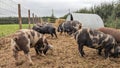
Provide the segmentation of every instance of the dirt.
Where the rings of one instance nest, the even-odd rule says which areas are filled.
[[[61,35],[58,34],[58,39],[52,38],[51,39],[49,35],[47,35],[48,42],[54,46],[53,50],[52,51],[50,50],[48,51],[46,56],[36,56],[34,49],[35,48],[31,48],[30,54],[32,59],[34,63],[34,65],[30,66],[28,62],[23,53],[24,52],[20,52],[19,55],[19,62],[22,63],[18,66],[15,65],[15,63],[14,59],[12,55],[12,50],[10,48],[10,37],[11,37],[13,36],[2,38],[0,40],[0,68],[120,68],[120,58],[114,58],[110,57],[109,59],[104,59],[104,55],[101,56],[97,55],[97,50],[85,47],[84,46],[85,55],[86,53],[85,57],[81,57],[79,54],[77,44],[75,40],[73,40],[75,39],[69,36]]]

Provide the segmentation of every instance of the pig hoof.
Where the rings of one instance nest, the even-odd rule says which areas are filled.
[[[22,61],[21,63],[19,62],[14,63],[16,64],[16,66],[22,65],[23,63]]]
[[[33,61],[32,63],[31,61],[29,65],[31,66],[34,65]]]
[[[17,62],[14,64],[17,66],[19,66],[19,63]]]
[[[46,55],[42,54],[43,57],[46,57],[44,56]]]

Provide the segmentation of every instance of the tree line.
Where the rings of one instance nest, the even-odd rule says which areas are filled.
[[[18,17],[0,17],[0,24],[18,24],[19,20],[18,22]],[[28,22],[28,18],[26,17],[22,17],[22,22],[23,24],[27,24]],[[32,22],[32,17],[31,20]]]
[[[0,24],[18,24],[19,23],[18,18],[19,17],[0,17]],[[57,18],[49,17],[41,17],[43,21],[43,22],[47,22],[54,23]],[[22,23],[24,24],[28,24],[28,17],[22,17]],[[33,23],[33,19],[31,18],[30,17],[31,23]],[[39,20],[40,22],[40,18],[39,16]],[[35,21],[34,23],[36,23]]]

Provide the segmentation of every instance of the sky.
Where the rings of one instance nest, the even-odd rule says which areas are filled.
[[[22,4],[20,5],[26,8],[31,10],[31,13],[34,13],[39,16],[51,16],[52,12],[52,8],[54,10],[54,14],[56,17],[60,17],[63,16],[69,12],[68,10],[70,9],[70,12],[73,12],[82,8],[89,8],[95,5],[98,5],[104,2],[109,3],[113,1],[118,1],[116,0],[13,0],[14,2]]]

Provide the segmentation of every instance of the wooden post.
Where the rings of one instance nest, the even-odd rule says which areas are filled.
[[[36,25],[36,15],[34,13],[34,22]]]
[[[38,18],[38,22],[41,23],[40,18],[39,16]]]
[[[37,25],[37,15],[35,15],[35,22]]]
[[[117,27],[118,20],[116,16],[116,20],[115,27],[116,29]]]
[[[33,14],[32,12],[33,22],[33,26],[35,23],[34,12]]]
[[[30,23],[31,23],[30,18],[30,10],[28,10],[28,18],[29,30],[31,28]]]
[[[44,22],[41,16],[40,21],[42,24]]]
[[[39,18],[38,16],[37,19],[38,23],[40,23]]]
[[[18,15],[19,25],[19,29],[22,29],[22,23],[21,12],[21,7],[19,3],[18,6]]]

